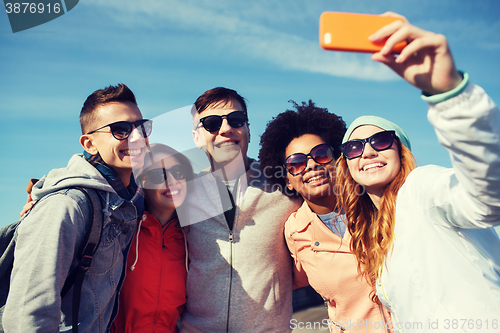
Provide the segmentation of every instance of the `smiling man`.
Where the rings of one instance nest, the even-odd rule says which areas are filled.
[[[298,200],[285,197],[279,189],[271,187],[260,170],[258,162],[248,157],[247,153],[250,136],[246,102],[235,90],[219,87],[207,91],[196,100],[193,110],[193,137],[198,148],[203,149],[210,161],[211,168],[199,174],[195,180],[195,188],[187,197],[190,222],[184,229],[187,241],[190,262],[187,283],[187,305],[182,317],[182,332],[289,332],[292,313],[292,263],[283,236],[284,220],[301,205]]]
[[[133,236],[137,221],[143,211],[143,192],[135,183],[132,176],[132,166],[142,165],[147,143],[147,137],[151,132],[151,122],[142,118],[133,93],[126,85],[121,84],[96,91],[88,97],[81,110],[80,121],[82,132],[80,142],[85,151],[83,155],[74,155],[65,168],[53,170],[34,185],[31,195],[34,201],[38,201],[20,224],[16,243],[10,289],[3,317],[4,332],[55,332],[72,330],[72,320],[73,288],[62,297],[61,293],[67,277],[79,263],[78,256],[91,222],[91,205],[83,192],[75,187],[82,187],[95,191],[104,209],[103,227],[100,244],[82,284],[78,321],[78,329],[82,332],[106,332],[117,311],[115,304],[124,275],[124,266],[128,249]]]

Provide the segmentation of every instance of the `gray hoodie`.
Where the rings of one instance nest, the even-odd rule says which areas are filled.
[[[85,277],[82,288],[79,316],[79,332],[105,332],[116,312],[115,305],[119,288],[124,274],[124,263],[137,221],[136,207],[130,202],[119,197],[100,172],[84,159],[83,155],[74,155],[65,168],[52,170],[35,185],[32,192],[32,198],[39,201],[27,215],[19,226],[10,289],[2,321],[5,332],[62,332],[71,330],[72,287],[63,299],[60,294],[67,276],[78,262],[75,257],[82,245],[85,234],[89,226],[90,207],[83,193],[72,187],[79,186],[98,190],[104,213],[103,230],[100,244],[90,268]],[[136,196],[141,194],[142,189],[137,191]]]

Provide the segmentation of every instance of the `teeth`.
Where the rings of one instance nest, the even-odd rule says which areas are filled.
[[[324,175],[317,175],[319,176],[315,176],[311,178],[306,181],[308,183],[314,182],[322,179],[325,178]]]
[[[123,150],[122,153],[128,156],[136,156],[140,154],[141,153],[141,149],[132,149],[134,150],[128,149],[130,150]]]
[[[363,171],[367,171],[369,169],[381,167],[385,166],[381,163],[371,163],[373,164],[366,165],[363,167]]]
[[[177,195],[179,192],[179,190],[176,190],[172,191],[168,191],[167,190],[166,195],[171,196]]]
[[[234,141],[227,141],[229,142],[225,142],[218,144],[219,149],[220,148],[233,145],[236,145],[236,142]]]

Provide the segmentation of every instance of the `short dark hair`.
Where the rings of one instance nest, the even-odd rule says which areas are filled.
[[[111,85],[103,89],[96,90],[90,95],[87,98],[83,105],[80,115],[80,123],[82,134],[88,133],[88,126],[96,121],[95,111],[100,106],[112,102],[124,102],[122,103],[130,102],[137,106],[136,98],[132,91],[124,84],[122,82],[116,86]]]
[[[286,184],[285,177],[287,171],[284,169],[285,153],[287,147],[293,139],[300,137],[306,134],[313,134],[318,136],[327,144],[333,147],[335,159],[339,157],[341,153],[340,148],[343,136],[346,131],[346,125],[342,118],[324,108],[317,107],[310,99],[308,103],[302,102],[302,105],[298,105],[295,101],[291,101],[295,110],[287,110],[272,119],[267,125],[265,130],[260,139],[260,149],[259,153],[260,167],[266,178],[272,184],[279,184],[281,189],[289,195],[288,191],[284,191]]]
[[[201,113],[209,107],[216,104],[221,103],[225,105],[230,102],[234,101],[239,102],[243,109],[242,111],[247,111],[245,99],[234,90],[222,87],[216,87],[205,92],[200,96],[197,99],[194,104],[196,109],[197,113]],[[196,110],[193,107],[192,112],[193,117]]]

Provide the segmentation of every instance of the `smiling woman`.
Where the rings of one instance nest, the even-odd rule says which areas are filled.
[[[399,126],[380,117],[364,116],[357,118],[349,127],[343,139],[342,156],[337,162],[337,182],[343,189],[337,199],[346,216],[348,231],[352,235],[351,248],[358,261],[358,269],[374,288],[372,300],[383,303],[390,311],[395,328],[404,328],[409,332],[429,329],[444,330],[468,329],[472,331],[495,332],[500,318],[500,240],[493,227],[500,224],[500,112],[495,104],[481,88],[469,82],[468,74],[457,71],[445,37],[413,26],[404,20],[386,26],[370,37],[372,41],[386,41],[382,51],[373,54],[371,58],[385,64],[423,92],[422,97],[429,105],[427,117],[437,133],[439,141],[449,152],[453,168],[447,168],[431,165],[416,168],[408,139]],[[402,41],[409,42],[397,58],[391,52],[392,47]],[[364,186],[365,192],[361,194],[353,192],[356,186]]]
[[[187,256],[184,236],[180,228],[179,221],[187,213],[182,207],[193,177],[193,171],[188,159],[170,147],[162,144],[152,144],[145,157],[145,167],[137,171],[137,179],[144,189],[145,195],[145,214],[137,229],[137,233],[132,242],[127,261],[127,272],[119,298],[119,311],[111,327],[111,332],[130,333],[146,330],[150,331],[177,332],[177,322],[186,302]]]
[[[309,285],[320,294],[328,308],[329,321],[324,320],[331,332],[347,329],[362,332],[386,332],[390,323],[388,311],[370,299],[371,285],[358,273],[356,257],[349,249],[351,236],[346,230],[345,218],[335,210],[337,199],[335,179],[335,160],[339,157],[341,138],[345,132],[345,123],[341,118],[325,109],[316,107],[310,100],[309,103],[293,104],[296,110],[288,110],[280,114],[270,122],[261,138],[260,167],[272,183],[280,185],[284,192],[290,195],[300,195],[304,200],[303,205],[286,220],[284,234],[291,255],[294,259],[294,287],[301,287]],[[378,324],[355,327],[361,322]]]

